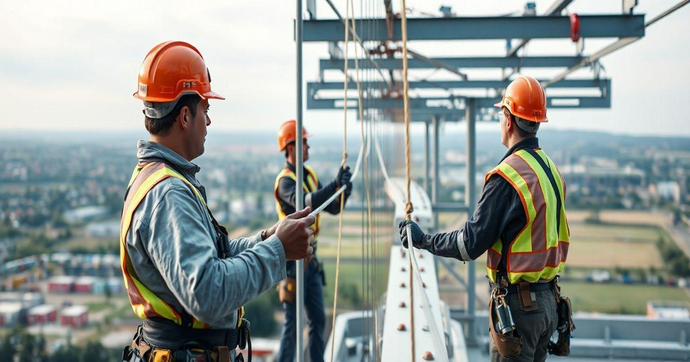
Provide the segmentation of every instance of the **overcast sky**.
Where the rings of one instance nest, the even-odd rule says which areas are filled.
[[[215,1],[46,1],[5,1],[0,4],[0,96],[3,112],[0,118],[0,130],[136,130],[144,128],[140,101],[133,99],[139,68],[146,54],[154,45],[167,40],[183,40],[194,44],[204,55],[213,77],[213,90],[227,97],[227,101],[213,101],[210,114],[215,128],[225,130],[272,130],[295,114],[295,47],[292,38],[295,1],[255,1],[251,0]],[[690,5],[647,29],[643,39],[603,59],[606,75],[612,78],[612,108],[603,110],[549,110],[549,129],[594,130],[637,135],[690,135],[687,105],[690,91]],[[449,5],[458,16],[507,14],[521,11],[524,1],[407,0],[408,7],[414,9],[412,16],[423,16],[422,12],[438,14],[439,5]],[[446,43],[410,43],[410,47],[429,56],[503,55],[506,43],[469,41]],[[305,125],[313,132],[339,132],[343,112],[305,111]],[[576,47],[568,40],[542,41],[529,43],[527,55],[573,55]],[[327,44],[305,44],[304,63],[304,81],[317,80],[319,59],[327,56]],[[580,14],[620,13],[621,1],[575,0],[569,9]],[[641,0],[635,12],[651,18],[679,1]],[[585,41],[585,54],[591,54],[614,40]],[[324,0],[317,0],[319,18],[334,17]],[[485,79],[498,73],[469,71],[470,78]],[[456,80],[450,73],[436,72],[433,79]],[[553,0],[537,1],[537,12],[543,12]],[[592,76],[587,68],[572,77]],[[382,5],[373,5],[366,11],[370,14]],[[344,12],[344,0],[334,2]],[[493,122],[480,129],[498,128]],[[428,70],[413,75],[423,78]],[[556,73],[533,73],[538,77]],[[338,73],[331,73],[331,80],[338,79]],[[397,12],[400,2],[393,1]],[[355,1],[358,14],[360,1]]]

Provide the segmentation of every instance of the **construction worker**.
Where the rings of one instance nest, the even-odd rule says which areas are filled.
[[[564,267],[569,245],[569,233],[565,210],[565,183],[554,163],[539,146],[536,136],[539,126],[547,121],[545,92],[538,81],[531,77],[520,76],[507,87],[501,102],[494,105],[500,109],[501,141],[508,151],[498,165],[486,175],[484,188],[474,214],[461,229],[446,233],[427,234],[413,221],[400,222],[400,234],[404,247],[408,246],[407,225],[411,228],[412,245],[416,248],[425,249],[436,255],[470,261],[487,252],[487,271],[493,290],[491,301],[507,303],[518,333],[513,333],[509,317],[501,322],[511,334],[496,333],[496,323],[491,323],[491,361],[542,361],[546,359],[549,340],[556,329],[559,318],[556,307],[559,290],[556,284],[558,275]],[[514,356],[510,360],[502,356]]]
[[[309,325],[309,353],[311,362],[323,361],[325,346],[324,330],[326,319],[324,310],[323,289],[325,278],[322,265],[316,257],[316,244],[314,244],[314,257],[309,261],[305,262],[304,285],[305,307]],[[295,210],[297,181],[296,172],[296,121],[290,120],[283,123],[278,132],[278,140],[279,150],[284,152],[286,160],[285,167],[277,176],[274,189],[278,218],[282,219]],[[295,298],[296,290],[295,286],[296,268],[295,262],[288,262],[287,269],[287,277],[279,286],[279,295],[285,311],[285,318],[278,357],[279,362],[290,362],[294,361],[296,338],[296,307]],[[303,189],[304,205],[317,209],[341,187],[348,185],[344,193],[346,202],[352,189],[350,168],[346,166],[340,167],[336,178],[325,186],[321,184],[314,170],[305,165],[303,169],[303,179],[300,185]],[[302,133],[303,143],[303,162],[309,159],[309,145],[306,139],[310,136],[304,128]],[[335,215],[340,212],[340,196],[335,201],[326,207],[325,211]],[[320,224],[320,218],[317,214],[316,221],[312,226],[315,243],[317,242]]]
[[[243,319],[243,305],[285,278],[286,261],[311,257],[313,232],[309,227],[316,221],[313,217],[307,217],[310,208],[296,212],[253,237],[229,240],[225,228],[216,221],[208,207],[205,190],[196,178],[200,168],[191,161],[203,154],[207,128],[211,123],[208,113],[210,99],[224,99],[210,89],[210,75],[203,58],[196,48],[185,42],[174,41],[159,44],[148,53],[139,72],[138,89],[134,96],[144,102],[145,125],[151,140],[138,142],[138,162],[127,188],[122,216],[120,243],[122,272],[129,299],[136,316],[143,319],[131,346],[123,352],[123,361],[205,361],[228,362],[242,359],[241,355],[235,357],[235,348],[247,345],[249,323]]]

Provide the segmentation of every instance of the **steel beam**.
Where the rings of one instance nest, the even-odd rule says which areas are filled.
[[[550,80],[541,84],[546,88],[564,80],[569,75],[581,68],[589,65],[597,61],[601,58],[634,42],[640,39],[640,37],[630,37],[626,38],[622,38],[594,54],[585,58],[577,64]]]
[[[467,208],[467,220],[471,220],[474,213],[476,202],[476,186],[475,182],[476,176],[476,116],[477,102],[473,99],[467,99],[466,112],[467,129],[466,158],[466,163],[467,179],[465,191],[465,200]],[[467,311],[470,316],[475,316],[476,294],[476,269],[474,260],[468,260],[466,266],[467,274]],[[469,320],[468,331],[474,331],[474,320]],[[475,334],[471,333],[468,336],[468,342],[474,343]]]
[[[424,188],[426,193],[430,194],[431,185],[430,184],[430,176],[429,178],[430,172],[430,123],[425,121],[424,151]]]
[[[460,68],[512,68],[516,67],[525,68],[565,68],[573,66],[581,62],[585,58],[578,56],[556,56],[552,57],[544,56],[535,56],[533,57],[461,57],[457,58],[453,57],[443,57],[429,58],[430,61],[441,63],[451,67]],[[320,59],[320,71],[329,70],[335,70],[342,71],[344,68],[344,59]],[[391,58],[387,59],[375,59],[379,68],[391,70],[402,69],[402,59],[398,58]],[[433,69],[438,67],[434,64],[417,59],[408,59],[408,69]],[[360,69],[370,69],[374,67],[366,58],[360,58],[359,63]],[[355,66],[354,59],[348,60],[348,67],[353,70]]]
[[[570,18],[563,16],[537,16],[533,17],[466,17],[444,18],[413,18],[407,20],[408,34],[408,41],[423,40],[476,40],[526,38],[539,39],[570,38]],[[580,17],[581,37],[588,38],[644,37],[644,15],[584,15]],[[341,20],[311,20],[303,22],[304,42],[324,42],[343,41],[344,26]],[[372,41],[388,41],[386,19],[363,19],[370,27],[368,34],[372,34]],[[400,19],[395,19],[393,26],[393,40],[397,41],[401,40]]]
[[[439,177],[440,173],[440,121],[438,117],[434,117],[432,121],[433,125],[434,132],[432,160],[433,172],[433,181],[432,186],[431,199],[432,205],[437,205],[439,200],[438,199],[439,190],[440,186],[440,181]],[[437,232],[439,224],[438,220],[438,213],[434,212],[434,231]]]
[[[431,97],[427,98],[410,98],[411,111],[413,115],[418,114],[452,115],[464,111],[465,107],[461,105],[454,104],[451,99],[444,97]],[[611,104],[610,95],[606,95],[599,97],[571,97],[567,96],[547,97],[547,106],[549,109],[594,108],[610,108]],[[344,109],[342,98],[332,99],[318,99],[308,98],[307,103],[307,108],[311,110],[335,110]],[[367,108],[374,109],[403,109],[403,104],[401,99],[380,99],[367,106]],[[477,105],[478,109],[483,108],[492,108],[494,104],[500,101],[500,97],[495,98],[476,98]],[[348,107],[357,107],[357,100],[349,100]],[[436,103],[445,103],[440,105],[429,104],[429,102]],[[462,97],[454,99],[459,101]]]
[[[560,14],[573,0],[556,0],[556,2],[552,4],[550,8],[545,12],[545,15],[552,16],[556,16]],[[521,39],[519,43],[509,49],[506,56],[513,56],[517,55],[518,50],[525,46],[531,39]]]
[[[302,135],[303,123],[303,79],[302,75],[303,65],[302,55],[303,41],[303,23],[302,0],[296,0],[295,38],[296,48],[296,134]],[[304,342],[303,333],[305,322],[304,300],[305,296],[304,290],[305,284],[304,268],[303,266],[304,260],[296,260],[296,326],[295,330],[296,336],[296,349],[295,362],[304,362]],[[296,144],[296,172],[297,180],[303,180],[303,143],[302,137],[297,137]],[[301,210],[303,207],[303,189],[298,186],[296,194],[296,210]]]
[[[484,88],[505,88],[512,82],[509,80],[480,80],[458,81],[446,81],[435,80],[431,81],[412,81],[408,83],[410,89],[461,89]],[[569,79],[558,82],[552,85],[551,88],[605,88],[610,79]],[[340,90],[344,89],[344,82],[309,82],[308,85],[309,92],[324,90]],[[380,82],[359,82],[363,88],[371,87],[375,89],[380,86]],[[351,89],[356,89],[356,82],[350,82],[347,86]],[[548,80],[544,79],[539,82],[548,82]]]

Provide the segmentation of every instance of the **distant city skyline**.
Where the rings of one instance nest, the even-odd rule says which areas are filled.
[[[2,3],[0,10],[5,16],[0,24],[0,95],[6,107],[0,122],[0,132],[42,130],[129,131],[143,130],[142,105],[131,96],[136,87],[136,76],[144,56],[155,45],[165,40],[178,39],[187,41],[198,47],[206,59],[213,78],[213,89],[228,99],[211,103],[212,128],[224,131],[273,130],[285,119],[293,118],[295,113],[295,52],[293,39],[294,0],[267,4],[247,0],[230,2],[174,3],[167,5],[129,1],[113,3],[97,3],[75,0],[67,2],[46,2]],[[682,45],[690,43],[690,7],[686,7],[648,28],[641,40],[604,58],[605,75],[612,78],[612,108],[604,110],[550,110],[551,122],[542,129],[603,131],[617,134],[690,136],[690,123],[684,120],[685,97],[690,89],[690,49]],[[450,5],[457,16],[496,15],[520,11],[525,3],[503,1],[463,2],[408,0],[413,16],[427,13],[438,14],[440,5]],[[504,42],[461,42],[457,49],[448,50],[431,43],[415,43],[415,49],[429,56],[480,54],[502,55]],[[342,125],[342,111],[308,111],[304,113],[305,126],[315,133],[337,133]],[[326,44],[304,44],[304,82],[317,80],[319,59],[327,56]],[[575,47],[567,41],[532,41],[527,49],[529,55],[557,54],[572,55]],[[568,9],[583,14],[620,12],[621,2],[573,1]],[[647,20],[678,2],[670,1],[641,1],[634,13],[647,14]],[[586,40],[584,54],[591,54],[614,40]],[[332,12],[323,1],[317,1],[319,18],[332,18]],[[537,12],[543,12],[554,0],[537,1]],[[468,74],[478,80],[492,74],[486,71]],[[480,125],[480,130],[498,129],[498,123]],[[587,68],[576,73],[574,77],[592,76]],[[334,2],[344,10],[344,0]],[[352,128],[356,114],[349,114]],[[400,4],[393,2],[397,12]],[[447,129],[462,128],[461,124]]]

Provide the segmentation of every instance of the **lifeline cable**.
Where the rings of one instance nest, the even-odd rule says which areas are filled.
[[[362,91],[359,76],[360,71],[358,57],[358,49],[356,45],[354,48],[355,70],[355,76],[357,89],[359,120],[360,118],[360,128],[362,141],[362,145],[367,144],[367,149],[370,141],[369,138],[365,137],[364,130],[363,102]],[[368,154],[365,153],[363,159],[363,164],[364,182],[367,207],[367,218],[368,230],[370,237],[373,235],[371,205],[371,200],[369,182],[369,173]],[[353,16],[351,20],[353,34],[357,34],[356,23],[354,16],[354,10],[352,10]],[[373,308],[373,302],[372,304],[372,310]]]
[[[345,199],[345,193],[341,191],[340,204],[339,221],[337,247],[336,260],[335,280],[334,283],[334,294],[332,316],[332,334],[335,329],[337,310],[339,279],[342,235],[343,215]],[[344,104],[343,127],[343,150],[342,163],[341,167],[344,168],[347,162],[347,101],[348,79],[348,64],[349,30],[347,26],[345,28],[345,59],[346,59],[343,72],[345,76],[344,87]],[[331,362],[334,360],[334,347],[335,339],[332,335],[331,339]],[[350,3],[346,2],[346,25],[350,12]],[[347,187],[347,185],[342,185],[343,189]]]
[[[405,0],[401,0],[401,8],[400,12],[401,16],[402,43],[403,51],[402,57],[403,69],[403,99],[405,132],[405,153],[406,175],[406,192],[407,202],[405,212],[405,219],[409,221],[413,210],[411,199],[410,152],[410,141],[409,132],[410,114],[409,116],[408,74],[407,31],[407,24]],[[411,232],[411,227],[407,227],[409,267],[410,314],[411,359],[413,362],[416,360],[415,343],[414,310],[413,264],[413,250]]]

